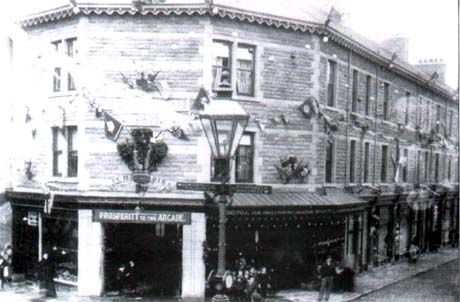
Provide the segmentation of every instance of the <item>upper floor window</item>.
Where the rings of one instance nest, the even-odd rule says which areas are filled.
[[[255,47],[250,45],[242,44],[237,44],[236,47],[231,43],[226,41],[213,41],[213,90],[217,92],[218,96],[230,97],[235,86],[237,95],[254,96],[255,92]],[[235,64],[236,75],[233,74],[233,64]],[[233,55],[233,50],[235,51],[235,55]]]
[[[254,160],[254,145],[253,134],[245,133],[242,137],[239,144],[238,148],[235,154],[235,182],[253,182]],[[230,176],[230,170],[232,165],[226,160],[211,158],[211,181],[222,181]]]
[[[434,165],[435,163],[434,172],[434,181],[437,182],[439,181],[439,172],[440,156],[437,152],[435,155],[435,161]]]
[[[370,75],[366,76],[366,88],[365,107],[365,115],[369,115],[370,113],[370,104],[372,85],[372,79]]]
[[[327,183],[331,183],[333,182],[333,178],[334,160],[334,142],[331,140],[326,140],[325,164],[325,182]]]
[[[390,84],[388,83],[384,83],[384,90],[383,107],[383,111],[382,116],[384,120],[388,120],[389,118],[390,97]]]
[[[368,183],[369,181],[369,170],[370,152],[370,143],[368,142],[367,141],[364,145],[364,162],[363,177],[363,181],[364,183]]]
[[[358,110],[358,72],[357,70],[353,70],[352,89],[352,102],[351,111],[356,113]]]
[[[438,104],[436,107],[436,132],[439,133],[440,133],[441,129],[441,105]]]
[[[53,79],[53,92],[57,92],[62,90],[63,88],[61,79],[67,79],[67,85],[66,87],[68,91],[75,90],[75,83],[72,68],[68,68],[72,64],[65,64],[65,68],[59,64],[57,62],[54,68]],[[68,39],[54,41],[51,43],[54,50],[58,55],[62,53],[63,54],[70,58],[74,58],[77,53],[76,41],[78,40],[75,38],[70,38]]]
[[[420,174],[421,164],[421,151],[417,151],[416,160],[416,181],[419,182],[420,182],[420,176],[421,172]]]
[[[350,170],[349,179],[350,183],[354,183],[356,180],[356,141],[352,140],[350,143]]]
[[[427,151],[425,151],[425,156],[424,173],[424,177],[425,181],[428,181],[429,179],[429,152]]]
[[[448,156],[447,161],[447,178],[449,182],[452,181],[452,156]]]
[[[403,166],[402,167],[402,182],[407,182],[408,180],[408,174],[409,156],[408,149],[404,149],[403,154],[404,154],[405,162]]]
[[[235,156],[235,182],[253,182],[253,169],[254,153],[253,134],[244,134],[241,140]]]
[[[453,113],[450,109],[447,113],[447,123],[446,132],[446,136],[450,136],[452,134],[453,118]]]
[[[238,44],[237,51],[237,80],[236,85],[237,93],[241,95],[254,96],[254,82],[255,67],[254,63],[255,47],[247,45]]]
[[[327,105],[330,106],[334,106],[335,104],[336,91],[337,71],[337,64],[335,61],[329,60],[327,62],[327,93],[326,91],[327,97]]]
[[[58,177],[66,176],[69,177],[76,177],[78,174],[78,160],[77,137],[77,126],[67,126],[62,129],[57,127],[52,127],[53,144],[52,148],[53,152],[53,176]]]
[[[408,125],[410,120],[410,103],[411,93],[407,91],[406,94],[405,114],[405,124]]]
[[[380,179],[382,183],[388,182],[387,181],[387,174],[388,156],[388,146],[384,145],[382,145],[381,148],[381,175]]]

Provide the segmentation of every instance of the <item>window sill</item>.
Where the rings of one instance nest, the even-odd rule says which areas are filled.
[[[328,105],[322,107],[325,108],[327,110],[343,114],[345,114],[345,110],[340,109],[335,107],[327,106]]]
[[[77,95],[77,90],[73,90],[69,91],[63,91],[51,92],[49,96],[49,98],[53,98],[64,97],[74,96]]]
[[[68,177],[64,176],[60,177],[54,176],[51,178],[50,178],[49,182],[56,182],[70,184],[78,184],[79,182],[78,177]]]
[[[394,127],[398,127],[398,125],[396,123],[388,121],[389,120],[382,120],[382,123],[387,125],[390,126]]]
[[[257,97],[253,96],[249,96],[235,95],[237,96],[232,96],[232,98],[230,99],[237,101],[254,102],[260,102],[260,101]]]

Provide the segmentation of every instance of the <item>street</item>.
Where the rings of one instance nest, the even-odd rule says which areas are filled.
[[[459,289],[458,285],[459,277],[459,261],[455,260],[440,266],[429,271],[390,286],[389,286],[353,301],[362,302],[378,302],[382,301],[401,302],[417,301],[418,302],[440,302],[459,301]]]

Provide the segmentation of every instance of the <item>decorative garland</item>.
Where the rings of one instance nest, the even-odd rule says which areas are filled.
[[[283,181],[283,184],[287,184],[293,179],[295,179],[304,182],[306,178],[310,175],[311,171],[307,162],[304,164],[302,160],[300,161],[295,157],[292,156],[287,159],[283,160],[281,158],[279,166],[275,164],[275,168],[277,169],[279,176]]]

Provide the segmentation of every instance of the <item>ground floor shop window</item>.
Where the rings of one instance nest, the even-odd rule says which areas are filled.
[[[14,273],[23,274],[28,278],[28,277],[32,278],[35,274],[35,268],[38,261],[39,249],[39,233],[38,218],[40,214],[39,209],[33,208],[19,207],[13,206],[13,234],[12,238],[13,248],[13,259],[12,264]]]
[[[182,226],[173,224],[162,224],[106,223],[104,227],[104,276],[105,290],[106,294],[123,295],[173,297],[181,295],[182,260]]]
[[[43,216],[43,253],[48,253],[51,259],[55,262],[57,271],[57,279],[62,281],[74,283],[76,284],[78,280],[78,215],[76,211],[64,211],[54,210],[51,214]]]
[[[249,215],[245,216],[237,215],[229,215],[226,227],[226,269],[237,275],[246,271],[251,274],[250,270],[259,272],[265,270],[269,276],[273,290],[292,288],[299,288],[313,286],[317,279],[317,266],[323,262],[328,254],[332,255],[334,259],[340,263],[343,259],[345,228],[345,217],[337,215],[308,216],[282,215],[278,216],[270,215]],[[217,254],[218,222],[217,215],[209,215],[207,222],[207,246],[206,269],[208,275],[217,269]],[[245,264],[241,265],[242,260]]]

